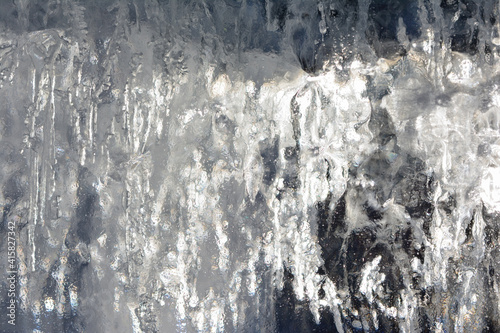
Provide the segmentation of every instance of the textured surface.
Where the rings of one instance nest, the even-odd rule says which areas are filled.
[[[320,0],[106,1],[18,0],[0,2],[0,204],[2,219],[0,245],[1,332],[403,332],[500,332],[500,131],[500,9],[497,1],[479,0]],[[16,327],[8,323],[9,286],[8,231],[15,233],[17,258]]]

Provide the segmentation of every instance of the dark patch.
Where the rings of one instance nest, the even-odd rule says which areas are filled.
[[[130,24],[136,24],[137,22],[137,11],[133,2],[129,2],[128,5],[128,20]]]
[[[471,219],[468,224],[465,231],[466,238],[465,243],[468,243],[472,241],[473,239],[472,231],[474,224],[474,218],[471,218]]]
[[[28,31],[38,31],[48,29],[58,28],[63,29],[69,27],[69,22],[67,17],[63,13],[62,6],[49,6],[49,1],[45,0],[36,0],[28,2]]]
[[[422,246],[417,250],[415,246],[415,238],[413,234],[413,228],[409,227],[402,230],[397,234],[395,242],[401,242],[401,245],[411,261],[411,258],[416,258],[423,262],[424,260],[425,248],[426,247]]]
[[[414,245],[414,241],[413,232],[411,227],[409,227],[401,231],[401,240],[404,251],[411,257],[415,256],[414,255],[415,250]]]
[[[10,177],[5,183],[2,190],[3,190],[3,196],[7,199],[14,203],[18,201],[24,194],[25,189],[20,179],[20,174],[16,173]]]
[[[431,321],[429,317],[425,312],[425,308],[419,307],[417,311],[418,313],[418,322],[420,329],[422,333],[429,333],[433,331],[431,329],[432,325]]]
[[[2,222],[0,226],[2,232],[6,232],[4,231],[8,230],[8,217],[12,206],[10,204],[6,204],[5,206],[4,204],[2,215]]]
[[[400,291],[405,288],[403,280],[403,275],[399,265],[397,264],[393,254],[393,248],[385,244],[379,243],[378,242],[370,252],[368,258],[374,258],[377,256],[381,256],[380,268],[380,272],[385,274],[386,278],[382,284],[386,295],[384,303],[389,306],[397,306]]]
[[[284,151],[284,156],[287,161],[299,159],[298,158],[299,149],[296,147],[286,147]]]
[[[345,195],[339,199],[333,211],[330,211],[331,197],[330,193],[324,201],[316,204],[317,211],[318,231],[318,240],[322,250],[322,257],[324,261],[324,271],[334,282],[338,282],[342,279],[343,273],[343,269],[341,259],[342,248],[344,240],[346,206]]]
[[[379,327],[378,331],[381,332],[400,332],[398,322],[396,319],[387,317],[383,312],[382,309],[378,309],[377,313],[379,313],[377,317],[379,322]]]
[[[99,104],[108,104],[112,103],[115,99],[112,93],[112,91],[111,87],[101,92],[98,97],[100,101],[99,100]]]
[[[479,30],[478,26],[472,27],[471,26],[468,21],[477,16],[478,6],[474,1],[464,0],[456,0],[452,1],[446,0],[441,0],[441,7],[443,10],[444,17],[447,22],[453,22],[454,18],[458,12],[458,19],[453,23],[451,31],[451,49],[456,52],[467,53],[474,56],[478,51],[479,39]],[[481,11],[484,9],[481,6]]]
[[[77,192],[79,203],[76,210],[77,220],[77,226],[76,230],[78,238],[86,244],[89,244],[91,240],[91,236],[94,230],[92,225],[93,219],[95,212],[98,208],[98,197],[97,193],[93,190],[79,188]]]
[[[484,319],[485,321],[485,325],[482,331],[482,333],[496,333],[500,332],[500,325],[499,325],[493,321],[493,319],[489,316],[488,316]]]
[[[433,24],[435,21],[436,20],[434,12],[433,5],[431,2],[431,0],[424,0],[424,5],[427,12],[427,21],[431,24]]]
[[[451,213],[455,210],[457,202],[456,201],[455,197],[451,195],[450,195],[445,199],[447,200],[441,201],[439,203],[439,208],[443,210],[447,215],[451,215]]]
[[[12,28],[16,30],[20,29],[19,23],[20,23],[18,19],[19,17],[19,12],[14,1],[0,1],[0,22],[4,23],[5,27]]]
[[[433,185],[433,178],[428,176],[423,173],[425,166],[424,162],[417,158],[408,156],[406,164],[400,167],[395,178],[397,183],[393,191],[397,203],[403,205],[410,216],[414,219],[422,218],[424,222],[424,230],[427,236],[430,236],[429,230],[434,208],[432,201]]]
[[[294,293],[292,284],[294,277],[288,269],[285,269],[284,280],[284,287],[282,291],[277,291],[275,311],[276,321],[276,332],[281,333],[310,332],[333,333],[337,332],[332,313],[326,309],[322,309],[320,313],[320,324],[316,324],[309,308],[309,303],[306,301],[298,301]]]
[[[489,250],[490,249],[496,248],[495,247],[500,235],[499,228],[496,226],[487,224],[485,227],[484,232],[485,238],[484,238],[486,246]]]
[[[101,38],[96,38],[94,42],[96,49],[97,52],[100,58],[101,58],[106,55],[106,48],[105,41]]]
[[[346,241],[348,245],[347,246],[347,252],[346,265],[348,272],[360,272],[360,271],[366,260],[366,254],[368,251],[374,244],[376,240],[376,233],[372,230],[368,228],[358,230],[354,230]]]
[[[272,3],[271,10],[271,17],[275,20],[277,20],[278,26],[280,31],[283,31],[284,28],[286,23],[286,19],[288,14],[288,1],[286,0],[276,0]]]
[[[236,127],[236,126],[232,120],[225,115],[223,114],[218,114],[215,119],[215,122],[217,130],[221,132],[225,132],[230,134],[234,134]]]
[[[29,14],[29,31],[35,31],[44,29],[46,26],[47,21],[46,20],[46,9],[41,5],[37,3],[34,3],[31,7],[30,5]]]
[[[98,215],[99,209],[99,195],[91,182],[93,177],[86,168],[80,168],[79,172],[77,193],[78,203],[76,207],[75,214],[72,225],[65,240],[66,245],[69,249],[73,249],[81,242],[87,245],[94,239],[98,232],[98,223],[99,219]]]
[[[283,179],[284,186],[285,188],[289,188],[294,190],[298,190],[296,189],[300,188],[301,182],[299,176],[296,174],[288,174],[290,175],[285,175]]]
[[[159,331],[156,326],[157,326],[157,322],[156,317],[154,313],[154,300],[144,295],[141,296],[141,300],[139,305],[134,311],[136,315],[140,320],[140,326],[141,330],[145,332],[158,333]]]
[[[414,193],[416,192],[413,192],[409,195],[412,195],[416,196],[410,199],[408,199],[413,201],[415,197],[417,201],[416,205],[408,206],[406,206],[406,210],[410,215],[413,218],[428,218],[432,215],[433,205],[428,201],[420,198],[419,196],[420,192]]]
[[[441,2],[440,6],[442,9],[445,16],[446,17],[448,18],[453,17],[453,16],[458,9],[459,7],[459,0],[441,0]]]
[[[269,186],[273,183],[276,177],[277,171],[277,167],[279,156],[279,141],[277,137],[272,144],[268,145],[260,144],[260,153],[263,160],[264,168],[263,183]]]
[[[54,278],[60,266],[60,262],[58,259],[51,267],[47,278],[45,282],[45,284],[43,288],[43,294],[46,296],[51,296],[56,294],[57,287],[57,283]]]
[[[485,42],[484,52],[484,56],[485,62],[489,65],[493,65],[494,58],[492,49],[491,45],[487,42]]]
[[[306,72],[312,74],[317,70],[317,65],[314,46],[312,44],[310,36],[308,36],[306,28],[298,28],[293,34],[292,38],[294,50],[302,69]]]
[[[369,128],[372,132],[372,133],[376,134],[379,140],[381,145],[385,145],[395,137],[395,129],[391,118],[386,109],[381,108],[376,110],[372,111],[369,123],[368,124]]]
[[[0,135],[5,138],[8,137],[12,136],[12,132],[15,127],[15,119],[13,115],[13,112],[7,109],[3,109],[0,113]],[[2,147],[3,146],[7,143],[2,143]],[[10,146],[9,149],[10,151]]]
[[[435,97],[435,103],[440,106],[448,106],[451,100],[451,98],[449,95],[445,94],[441,94]]]
[[[400,17],[402,19],[406,27],[407,36],[410,41],[420,36],[420,22],[418,18],[418,5],[414,2],[402,0],[374,0],[370,3],[368,15],[369,19],[366,33],[368,40],[378,57],[390,58],[397,56],[404,55],[406,51],[403,46],[399,43],[397,35],[399,22]]]
[[[75,287],[81,292],[82,291],[83,271],[87,266],[91,256],[87,253],[88,256],[82,257],[81,252],[74,249],[71,249],[67,259],[67,267],[64,275],[63,294],[68,301],[70,298],[70,288]],[[61,330],[65,332],[81,332],[85,327],[84,323],[79,317],[78,313],[71,308],[67,302],[64,307],[63,317],[56,321],[49,321],[43,324],[47,324],[51,331],[57,330]],[[47,297],[51,297],[56,300],[59,286],[59,282],[54,279],[54,277],[59,269],[61,264],[59,260],[53,264],[51,268],[43,289],[43,298]],[[55,315],[56,311],[54,311],[49,315]]]
[[[269,31],[267,28],[268,22],[268,18],[266,2],[262,0],[250,0],[239,4],[234,3],[236,7],[230,11],[239,18],[235,25],[225,17],[220,17],[215,9],[215,17],[220,21],[216,25],[219,29],[220,34],[225,37],[225,45],[232,45],[231,35],[226,32],[237,29],[239,32],[237,36],[238,40],[233,41],[238,44],[237,48],[244,51],[258,49],[266,53],[270,52],[275,53],[279,52],[281,47],[281,40],[283,36],[282,29],[275,31]],[[271,6],[271,11],[269,17],[270,21],[278,20],[278,25],[284,26],[286,15],[286,1],[283,8],[280,4]],[[282,21],[274,15],[280,16],[285,15]],[[229,12],[226,10],[226,17]]]
[[[263,217],[258,215],[260,214],[262,210],[267,210],[268,206],[267,208],[266,200],[263,194],[259,191],[258,191],[255,197],[255,198],[254,202],[249,201],[251,200],[246,201],[245,208],[242,213],[242,216],[248,217],[252,216],[254,218],[261,218]]]
[[[491,154],[491,147],[489,143],[481,143],[477,148],[477,154],[480,156],[487,156]]]
[[[383,216],[382,212],[372,206],[367,202],[366,201],[363,205],[363,209],[365,212],[368,218],[372,221],[378,221],[382,219],[384,217]]]

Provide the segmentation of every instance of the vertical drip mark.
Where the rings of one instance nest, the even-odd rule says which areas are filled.
[[[57,165],[56,155],[55,132],[56,134],[55,123],[55,115],[56,111],[54,89],[55,91],[55,73],[52,74],[51,95],[50,101],[51,119],[51,129],[49,133],[51,134],[50,143],[50,148],[49,146],[51,156],[50,157],[53,166]],[[50,167],[51,175],[52,185],[49,191],[49,197],[52,197],[55,191],[55,171],[54,167]]]
[[[94,123],[93,127],[95,132],[97,128],[97,107],[93,101],[92,103],[92,107],[94,114],[93,119]],[[97,151],[96,144],[94,138],[94,133],[92,133],[92,159],[94,164],[95,164],[96,152]]]
[[[300,138],[301,134],[300,123],[300,112],[299,107],[297,101],[297,95],[301,92],[299,91],[298,93],[293,96],[290,107],[292,112],[291,117],[292,117],[293,135],[296,145],[296,151],[299,152],[300,150]]]
[[[30,222],[33,221],[33,224],[28,227],[28,240],[32,247],[31,256],[31,270],[35,272],[35,267],[36,259],[35,255],[36,247],[34,238],[37,222],[38,182],[38,159],[36,153],[32,148],[32,142],[35,136],[35,115],[36,113],[34,104],[36,99],[37,92],[36,91],[36,69],[33,69],[32,74],[33,78],[32,79],[32,109],[28,111],[28,116],[31,118],[29,132],[29,138],[27,142],[28,150],[30,157],[31,173],[30,182],[29,215],[28,217]]]
[[[32,246],[32,271],[35,271],[36,260],[35,251],[36,253],[35,234],[35,230],[37,225],[38,211],[38,185],[39,180],[38,163],[38,156],[35,155],[34,157],[32,173],[34,173],[32,178],[34,183],[32,187],[31,194],[31,198],[33,198],[33,190],[35,194],[34,200],[30,200],[30,211],[33,210],[32,219],[33,217],[33,225],[30,230],[29,240]]]
[[[266,21],[266,26],[268,31],[272,31],[273,30],[271,18],[271,8],[272,4],[270,0],[265,0]]]
[[[89,147],[92,159],[92,163],[95,163],[95,158],[94,139],[94,133],[96,129],[97,125],[97,117],[95,104],[91,102],[90,107],[90,112],[89,129]]]
[[[132,148],[133,153],[136,154],[138,150],[138,145],[139,137],[138,139],[139,125],[139,119],[136,101],[136,99],[133,100],[132,122],[131,130]],[[135,98],[135,92],[133,95],[134,95]]]
[[[32,103],[36,102],[35,101],[36,95],[36,69],[33,69],[32,74],[33,75],[32,82]]]
[[[129,85],[128,82],[125,86],[123,101],[124,100],[123,112],[125,113],[125,121],[124,126],[125,134],[127,137],[127,143],[130,147],[131,141],[130,124],[130,120],[129,99]]]
[[[92,148],[93,146],[93,136],[94,126],[93,128],[94,122],[94,115],[92,102],[89,106],[89,111],[88,130],[88,141],[89,143],[85,149],[88,149],[92,156],[91,156],[94,162],[93,150]],[[90,96],[92,96],[92,93],[93,89],[91,89]]]

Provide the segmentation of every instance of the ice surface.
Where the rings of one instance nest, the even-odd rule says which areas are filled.
[[[0,2],[0,202],[2,221],[1,251],[1,332],[436,332],[500,332],[500,54],[499,2],[486,0],[274,0],[124,1],[16,0]],[[8,323],[8,236],[14,223],[17,256],[16,327]]]

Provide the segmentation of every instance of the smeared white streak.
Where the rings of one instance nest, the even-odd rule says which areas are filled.
[[[78,292],[76,287],[75,286],[71,286],[69,291],[70,301],[71,308],[72,308],[75,312],[78,306]]]
[[[32,72],[32,99],[31,97],[32,103],[35,103],[36,95],[36,69],[33,69]]]
[[[210,332],[215,332],[213,333],[220,332],[224,332],[224,304],[219,304],[216,302],[212,302],[212,305],[210,311]],[[211,297],[209,298],[213,298],[215,297]]]
[[[225,96],[227,95],[227,91],[231,88],[231,81],[227,75],[225,74],[221,74],[223,75],[219,75],[215,82],[213,84],[211,88],[211,93],[213,97],[220,97]]]
[[[320,301],[321,306],[328,307],[332,310],[334,318],[335,325],[338,332],[342,333],[344,332],[343,327],[341,316],[339,309],[340,304],[341,306],[341,301],[338,297],[336,287],[334,283],[328,278],[326,278],[322,287],[325,293],[324,299]]]
[[[381,256],[377,256],[373,261],[368,263],[363,267],[361,281],[359,289],[362,294],[364,294],[369,302],[372,303],[377,292],[377,289],[381,283],[385,280],[385,274],[378,272],[379,268],[378,266],[381,260]]]
[[[119,312],[120,310],[120,302],[121,292],[118,287],[115,287],[114,294],[114,299],[113,308],[115,312]]]
[[[485,169],[484,174],[481,180],[481,191],[482,189],[481,197],[485,205],[491,210],[498,212],[500,212],[500,167],[496,166],[492,166]]]
[[[34,156],[34,165],[32,169],[35,173],[34,177],[35,183],[34,188],[31,192],[35,192],[35,196],[34,200],[30,200],[31,205],[29,206],[33,208],[33,212],[32,216],[33,220],[33,225],[30,230],[29,236],[29,240],[32,245],[32,254],[31,252],[32,260],[32,271],[35,272],[36,260],[36,251],[35,230],[37,225],[38,219],[38,197],[39,175],[38,156]],[[32,193],[29,198],[32,199]],[[31,213],[31,208],[30,211]]]
[[[44,301],[44,303],[46,311],[51,312],[54,310],[55,305],[54,300],[50,297],[46,297]]]
[[[264,173],[261,156],[258,153],[258,148],[251,148],[253,152],[249,152],[249,153],[244,165],[244,177],[246,185],[246,190],[252,202],[254,201],[259,189],[262,179]]]
[[[135,313],[135,309],[139,306],[136,304],[132,303],[128,303],[127,305],[129,309],[130,317],[132,321],[132,327],[133,333],[141,333],[143,332],[141,328],[140,327],[140,323],[139,319]]]
[[[248,254],[249,257],[248,262],[248,283],[247,281],[248,289],[248,293],[250,296],[254,296],[256,292],[257,286],[257,277],[255,269],[258,258],[258,251],[254,249],[249,249]]]
[[[224,226],[227,226],[228,221],[222,221],[216,216],[214,220],[215,222],[215,228],[217,240],[217,244],[219,249],[219,254],[218,265],[220,270],[224,272],[226,271],[228,266],[229,260],[229,250],[226,245],[226,243],[228,240],[228,236],[224,230]],[[222,216],[221,212],[217,215]]]

